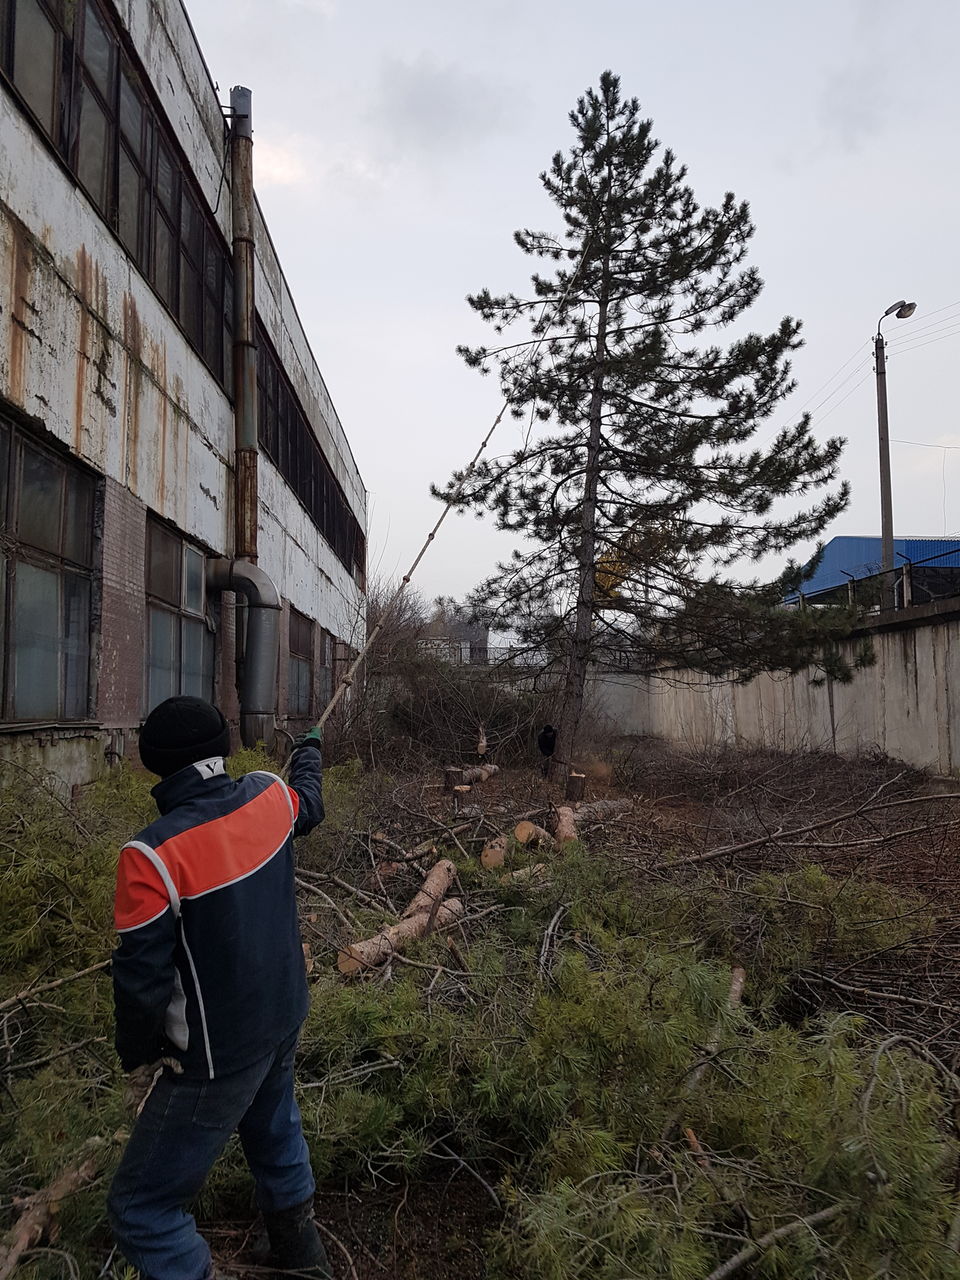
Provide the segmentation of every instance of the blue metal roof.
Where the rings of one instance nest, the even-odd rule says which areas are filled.
[[[882,565],[882,546],[880,537],[836,536],[825,545],[819,566],[812,578],[803,585],[802,592],[806,595],[840,586],[848,582],[850,577],[863,578],[880,572]],[[906,559],[913,563],[929,561],[931,567],[953,566],[960,567],[960,540],[928,538],[894,538],[895,565],[902,565]]]

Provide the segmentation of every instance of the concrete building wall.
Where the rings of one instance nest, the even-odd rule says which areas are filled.
[[[942,617],[927,620],[923,625],[905,624],[870,636],[876,663],[856,673],[851,683],[812,683],[813,672],[764,674],[743,685],[683,672],[663,672],[655,676],[597,673],[590,680],[590,704],[619,733],[656,736],[695,748],[725,744],[791,750],[827,750],[850,756],[875,751],[942,775],[960,774],[960,618]],[[847,644],[845,656],[852,661],[859,639]]]
[[[157,515],[209,554],[231,556],[234,537],[234,421],[231,386],[221,386],[121,242],[0,75],[0,414],[83,463],[100,477],[94,574],[91,710],[95,721],[82,730],[75,724],[44,728],[48,744],[84,736],[84,750],[62,755],[67,772],[89,772],[90,740],[99,740],[103,759],[130,749],[145,709],[144,653],[147,645],[144,554],[147,519]],[[230,170],[222,109],[181,0],[120,0],[114,8],[213,219],[229,246],[232,226]],[[261,453],[259,468],[259,562],[287,601],[316,622],[318,655],[324,631],[349,640],[364,609],[360,576],[344,566],[272,463]],[[260,211],[255,218],[257,309],[324,453],[362,530],[366,529],[366,493],[340,421],[312,353]],[[217,695],[227,712],[236,712],[234,599],[227,593],[215,602]],[[0,722],[0,750],[27,750],[36,730]],[[286,651],[281,644],[278,678],[286,668]],[[286,678],[279,683],[281,718]]]

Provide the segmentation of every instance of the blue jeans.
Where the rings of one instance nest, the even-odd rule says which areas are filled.
[[[137,1122],[108,1194],[108,1216],[121,1252],[149,1280],[203,1280],[211,1270],[210,1249],[197,1231],[195,1220],[183,1207],[198,1195],[210,1168],[234,1131],[239,1135],[245,1157],[254,1178],[260,1209],[270,1214],[308,1201],[316,1190],[293,1087],[294,1058],[297,1036],[295,1032],[274,1052],[245,1069],[214,1080],[185,1080],[164,1069]]]

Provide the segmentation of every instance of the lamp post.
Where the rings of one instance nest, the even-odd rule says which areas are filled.
[[[916,303],[901,300],[888,307],[879,320],[874,340],[878,415],[880,474],[881,525],[883,585],[882,598],[884,608],[894,608],[895,598],[893,577],[894,561],[894,540],[891,471],[890,465],[885,355],[885,346],[881,331],[882,320],[893,314],[900,319],[907,319],[916,311]]]

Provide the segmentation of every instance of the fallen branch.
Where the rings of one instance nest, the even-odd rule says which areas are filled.
[[[62,1201],[95,1180],[106,1156],[109,1143],[98,1136],[85,1143],[75,1161],[65,1169],[45,1188],[19,1201],[16,1206],[19,1210],[19,1218],[8,1233],[4,1250],[0,1257],[0,1280],[7,1280],[15,1271],[22,1256],[49,1236],[55,1224],[55,1218]]]
[[[759,848],[770,843],[782,843],[790,838],[806,834],[860,816],[916,804],[937,804],[945,800],[960,799],[960,793],[949,793],[938,796],[917,796],[874,804],[876,793],[858,807],[803,826],[786,830],[782,828],[751,840],[735,845],[725,846],[683,859],[652,864],[647,870],[652,872],[676,869],[692,865],[696,865]]]
[[[63,985],[88,975],[108,968],[111,962],[110,960],[105,960],[81,970],[49,982],[26,988],[15,995],[0,1001],[0,1012],[21,1003],[27,998],[56,989]]]
[[[579,805],[576,810],[577,819],[585,821],[600,821],[610,817],[615,817],[632,809],[634,803],[628,799],[610,799],[594,801],[586,804]]]
[[[807,1216],[798,1218],[793,1222],[770,1232],[746,1246],[710,1273],[705,1280],[726,1280],[765,1249],[783,1239],[804,1230],[808,1230],[832,1220],[849,1208],[848,1203],[838,1203],[828,1208]]]
[[[462,783],[468,785],[486,781],[500,772],[499,766],[491,764],[466,768],[462,770]]]
[[[684,1092],[688,1097],[696,1090],[710,1065],[714,1061],[719,1050],[723,1021],[722,1017],[716,1024],[708,1042],[703,1056],[687,1077]],[[726,1003],[726,1016],[735,1011],[741,1004],[746,977],[746,971],[740,966],[734,966],[731,972],[731,980]],[[661,1146],[667,1142],[680,1121],[682,1108],[678,1108],[669,1119],[662,1130],[660,1140]]]
[[[508,884],[517,884],[539,880],[547,871],[547,866],[543,863],[536,864],[507,873],[501,876],[501,883]]]

